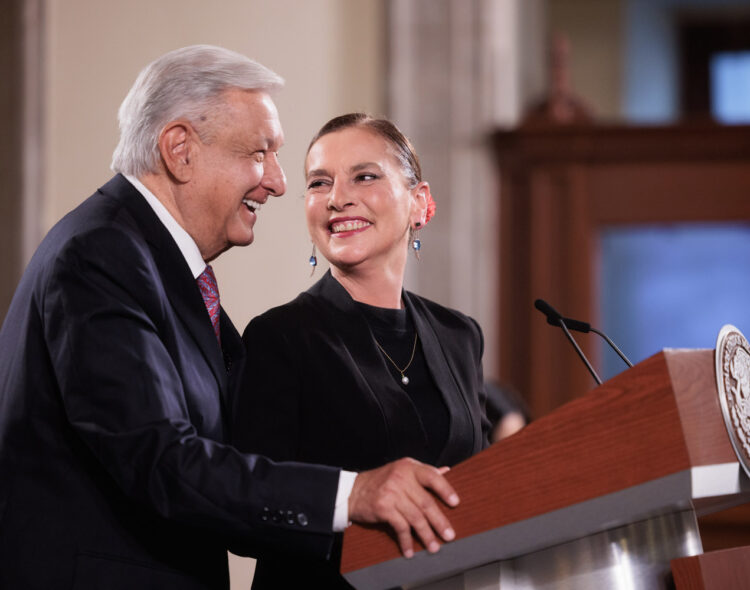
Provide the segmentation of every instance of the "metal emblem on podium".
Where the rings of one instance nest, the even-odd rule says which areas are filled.
[[[720,331],[716,343],[715,360],[717,387],[725,424],[737,457],[745,471],[750,477],[750,345],[742,333],[733,325],[724,325]]]

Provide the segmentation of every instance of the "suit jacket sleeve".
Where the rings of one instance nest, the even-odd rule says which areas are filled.
[[[78,236],[60,253],[45,286],[43,313],[48,353],[55,370],[68,420],[99,462],[108,471],[123,493],[169,519],[208,529],[230,541],[242,541],[248,553],[257,553],[258,548],[298,550],[324,555],[329,549],[334,501],[339,470],[300,464],[279,464],[257,455],[243,454],[232,447],[198,435],[195,424],[196,406],[220,408],[216,386],[195,399],[186,396],[185,376],[179,373],[174,358],[184,354],[195,367],[204,362],[193,343],[168,342],[163,332],[164,320],[169,314],[169,302],[145,242],[126,231],[109,228]]]

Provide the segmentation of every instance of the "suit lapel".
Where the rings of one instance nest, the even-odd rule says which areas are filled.
[[[122,175],[117,175],[107,184],[101,190],[118,198],[133,216],[150,246],[153,257],[161,276],[164,289],[177,315],[190,333],[216,378],[223,398],[227,395],[227,376],[221,350],[219,346],[199,288],[183,256],[174,240],[141,194]]]
[[[420,339],[427,366],[440,393],[449,411],[450,421],[448,437],[441,453],[439,465],[450,465],[472,453],[472,449],[460,448],[463,438],[461,433],[473,428],[467,403],[467,393],[456,378],[455,370],[449,357],[446,353],[436,330],[439,325],[418,298],[404,290],[402,297],[414,322]]]
[[[237,380],[243,373],[245,358],[245,351],[241,337],[225,311],[221,307],[220,323],[223,364],[225,368],[225,383],[221,390],[222,400],[227,411],[233,406],[229,396],[234,394],[234,385],[237,385]],[[228,412],[225,412],[224,416],[228,416]]]

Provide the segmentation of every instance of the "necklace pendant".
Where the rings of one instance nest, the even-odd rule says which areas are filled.
[[[402,384],[407,385],[408,385],[410,380],[409,379],[406,375],[402,374],[401,380]]]

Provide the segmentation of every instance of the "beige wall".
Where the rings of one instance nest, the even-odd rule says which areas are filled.
[[[240,331],[252,316],[287,300],[311,284],[307,260],[311,250],[304,223],[302,203],[302,162],[309,137],[330,117],[355,108],[382,112],[384,58],[382,48],[383,12],[385,3],[380,0],[276,0],[267,3],[256,0],[222,0],[214,3],[201,0],[132,0],[125,2],[94,0],[48,0],[46,7],[46,70],[45,133],[46,137],[42,233],[46,232],[58,219],[108,179],[111,154],[117,140],[116,113],[120,103],[141,68],[157,56],[176,47],[197,43],[222,45],[252,57],[281,74],[288,84],[276,97],[287,140],[281,154],[288,178],[288,193],[280,199],[274,199],[261,211],[256,227],[256,242],[248,248],[230,250],[215,264],[224,304]]]
[[[261,211],[256,227],[256,242],[248,248],[231,250],[215,263],[224,304],[240,331],[251,317],[298,294],[312,283],[307,262],[311,250],[303,218],[302,162],[307,143],[316,130],[333,115],[352,110],[383,111],[384,65],[383,38],[384,3],[380,0],[222,0],[214,3],[203,0],[130,0],[126,2],[95,0],[46,0],[44,129],[45,143],[44,197],[41,204],[42,234],[110,177],[110,157],[117,140],[116,110],[140,69],[158,55],[183,45],[206,43],[222,45],[250,56],[281,74],[287,83],[276,99],[287,140],[281,154],[288,178],[288,194],[273,200]],[[233,559],[231,563],[233,588],[249,588],[250,563]]]

